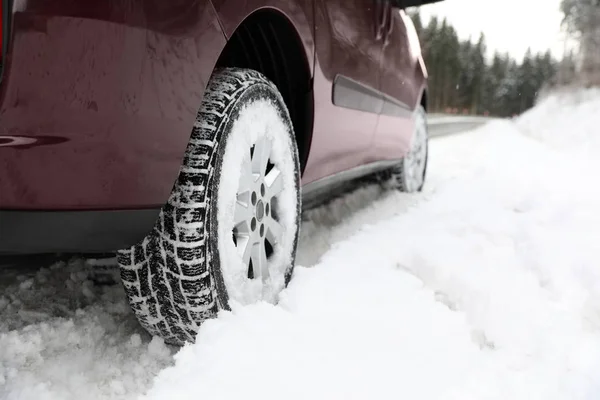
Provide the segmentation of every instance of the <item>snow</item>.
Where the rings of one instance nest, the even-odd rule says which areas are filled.
[[[226,142],[221,174],[223,178],[218,192],[217,201],[219,205],[217,209],[218,237],[230,239],[235,225],[234,220],[238,189],[244,163],[250,166],[250,148],[261,140],[265,141],[271,148],[269,156],[272,162],[280,167],[283,188],[277,199],[282,201],[274,203],[279,222],[284,230],[293,232],[296,228],[297,208],[297,191],[288,184],[295,181],[295,169],[291,143],[292,139],[287,128],[278,113],[278,109],[272,100],[260,99],[252,102],[241,109]],[[219,240],[219,251],[221,255],[221,266],[225,285],[228,289],[230,303],[252,304],[259,300],[275,302],[276,296],[285,286],[285,278],[292,264],[291,257],[295,243],[294,235],[283,235],[268,263],[269,278],[265,284],[258,280],[248,278],[248,267],[242,260],[241,253],[232,240]],[[281,207],[280,204],[289,204],[289,207]],[[255,179],[242,177],[246,180]]]
[[[525,113],[517,123],[522,132],[554,148],[573,153],[579,153],[585,157],[596,158],[600,147],[600,135],[598,129],[600,125],[600,87],[595,89],[562,91],[550,95],[542,101],[539,106]]]
[[[16,279],[0,283],[0,399],[77,399],[130,398],[132,393],[140,393],[151,385],[153,378],[159,371],[172,363],[172,351],[158,338],[152,339],[144,333],[129,310],[122,287],[115,284],[119,278],[116,268],[102,270],[80,260],[71,260],[19,275]],[[24,287],[22,282],[30,282]]]
[[[495,121],[476,131],[432,140],[428,182],[422,195],[406,195],[368,186],[305,215],[294,278],[275,305],[264,302],[236,307],[201,326],[196,343],[176,350],[141,331],[128,309],[114,269],[99,261],[70,260],[47,268],[8,273],[0,286],[0,399],[190,399],[194,398],[327,399],[596,399],[600,397],[600,190],[595,184],[600,162],[593,157],[600,149],[595,120],[600,93],[589,90],[566,98],[550,98],[516,121]]]

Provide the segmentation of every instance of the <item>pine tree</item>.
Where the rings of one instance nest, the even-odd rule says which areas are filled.
[[[466,40],[459,44],[459,57],[462,67],[458,79],[458,88],[459,98],[456,106],[461,110],[468,107],[468,106],[472,101],[474,74],[473,65],[470,61],[472,52],[472,44],[470,40]]]
[[[517,78],[520,104],[519,109],[519,114],[533,105],[536,94],[536,84],[537,78],[535,75],[535,69],[533,57],[530,49],[528,49],[524,57],[522,64],[519,66]]]
[[[481,100],[484,82],[484,76],[486,72],[485,53],[486,49],[485,42],[485,38],[483,33],[481,33],[478,41],[472,50],[472,53],[470,61],[472,63],[473,75],[473,89],[471,103],[469,104],[471,113],[478,113],[482,112],[479,108]]]
[[[572,50],[565,54],[558,65],[557,69],[557,73],[556,80],[558,85],[564,86],[574,82],[576,78],[576,71],[577,67],[576,63],[575,56]]]
[[[487,96],[489,103],[485,108],[493,115],[502,115],[503,110],[502,107],[502,103],[503,99],[501,93],[499,93],[501,85],[505,79],[507,75],[509,63],[509,59],[507,55],[502,55],[496,52],[493,57],[491,65],[488,70],[487,74],[488,80],[487,79],[488,85],[486,88]]]
[[[580,51],[579,58],[582,84],[588,85],[600,85],[600,1],[596,0],[561,0],[561,10],[564,15],[563,23],[566,27],[568,32],[578,41]]]

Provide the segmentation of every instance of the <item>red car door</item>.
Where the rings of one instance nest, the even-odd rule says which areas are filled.
[[[374,147],[378,158],[389,159],[401,157],[408,148],[413,128],[412,114],[419,101],[424,80],[419,62],[420,49],[417,35],[413,23],[402,9],[391,7],[391,3],[386,1],[389,18],[382,50],[380,89],[385,99],[383,108],[380,114]]]
[[[314,121],[314,131],[308,165],[303,177],[303,183],[309,183],[324,177],[357,167],[373,160],[371,147],[378,116],[384,103],[378,93],[380,82],[380,67],[382,43],[377,37],[381,14],[376,12],[374,0],[315,0],[315,41],[316,53],[314,83],[315,114]]]

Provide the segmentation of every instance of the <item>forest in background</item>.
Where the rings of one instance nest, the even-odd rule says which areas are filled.
[[[432,18],[424,24],[418,10],[409,12],[421,41],[421,46],[429,74],[429,107],[432,112],[445,112],[474,114],[504,117],[519,114],[532,107],[540,96],[547,92],[578,87],[600,86],[600,0],[561,0],[560,8],[563,15],[562,27],[570,43],[561,60],[554,59],[549,51],[535,54],[528,50],[522,60],[517,61],[507,54],[496,52],[488,59],[484,33],[474,39],[460,40],[453,26],[446,19]]]
[[[507,54],[495,52],[490,60],[486,58],[487,51],[483,32],[476,40],[460,40],[453,26],[445,19],[431,18],[425,26],[418,11],[409,12],[421,41],[422,50],[429,74],[429,96],[428,105],[431,112],[447,112],[497,116],[504,117],[519,114],[532,107],[538,94],[543,87],[552,83],[557,74],[559,64],[548,51],[537,55],[528,50],[522,61],[518,62]]]

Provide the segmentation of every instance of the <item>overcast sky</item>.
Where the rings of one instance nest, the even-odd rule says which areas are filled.
[[[516,58],[520,60],[529,46],[534,51],[543,51],[550,48],[556,57],[561,57],[563,46],[560,26],[562,15],[559,10],[560,0],[445,0],[439,3],[421,7],[421,13],[424,17],[424,21],[428,21],[431,15],[445,16],[453,25],[461,38],[467,38],[470,34],[476,41],[480,32],[484,32],[488,49],[495,49],[508,52]]]

